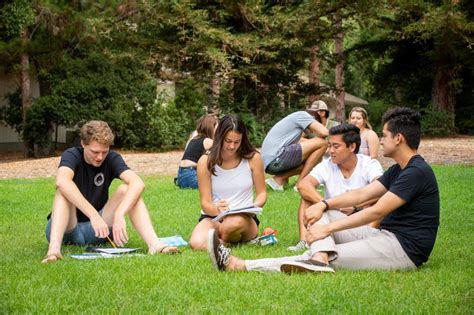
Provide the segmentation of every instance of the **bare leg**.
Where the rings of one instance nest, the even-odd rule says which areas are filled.
[[[211,229],[219,230],[220,223],[212,221],[210,218],[205,218],[197,224],[193,231],[189,242],[192,249],[195,250],[207,250],[207,244],[208,230]]]
[[[327,144],[326,140],[319,138],[314,138],[307,141],[301,142],[302,154],[302,158],[304,162],[300,175],[298,180],[303,178],[313,169],[315,165],[319,163],[327,149]]]
[[[288,181],[290,177],[300,174],[301,169],[302,171],[303,166],[299,166],[299,167],[289,170],[288,171],[274,176],[273,178],[279,185],[284,186]]]
[[[136,203],[128,213],[128,215],[133,226],[148,246],[148,253],[153,255],[158,252],[168,253],[169,252],[178,252],[177,247],[167,247],[164,243],[160,242],[152,224],[147,208],[141,196]],[[103,217],[109,226],[112,226],[113,218],[113,213],[120,203],[125,195],[128,185],[122,184],[117,189],[104,207]]]
[[[45,263],[53,262],[57,260],[61,259],[61,245],[65,232],[73,230],[77,224],[77,220],[75,206],[70,203],[62,194],[59,190],[56,190],[51,217],[51,228],[49,245],[46,257],[42,262]]]
[[[238,214],[239,215],[234,215],[228,216],[224,219],[219,228],[218,232],[220,237],[224,242],[229,243],[245,242],[255,238],[258,232],[258,228],[254,220],[250,216]]]

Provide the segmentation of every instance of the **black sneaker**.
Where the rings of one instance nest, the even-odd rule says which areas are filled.
[[[213,265],[217,270],[221,271],[225,271],[226,265],[228,264],[231,250],[220,243],[217,233],[215,229],[210,229],[208,232],[208,254],[211,261]]]
[[[334,273],[334,269],[327,264],[314,260],[307,260],[305,261],[293,261],[285,262],[281,265],[280,269],[282,272],[289,273],[315,272],[330,272]]]

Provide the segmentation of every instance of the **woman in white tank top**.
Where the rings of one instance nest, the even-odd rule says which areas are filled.
[[[201,207],[201,216],[197,225],[193,230],[190,241],[191,247],[196,250],[207,250],[207,237],[209,229],[215,229],[223,243],[235,243],[248,241],[256,237],[258,232],[258,220],[246,214],[227,215],[220,223],[211,220],[224,210],[250,206],[263,207],[266,201],[266,194],[263,163],[260,155],[249,141],[246,128],[239,116],[231,115],[226,115],[220,121],[215,133],[214,142],[209,155],[204,155],[199,159],[197,169]]]
[[[349,115],[349,123],[350,123],[356,126],[360,129],[361,143],[358,153],[370,156],[373,159],[378,159],[379,139],[376,133],[373,131],[368,119],[368,115],[366,110],[361,107],[354,107],[351,111]]]

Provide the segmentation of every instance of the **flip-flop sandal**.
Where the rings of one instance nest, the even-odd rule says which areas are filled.
[[[161,254],[173,254],[180,253],[179,249],[177,247],[171,246],[167,246],[167,245],[163,247],[158,251]]]
[[[57,253],[53,254],[50,254],[45,256],[45,257],[42,261],[42,263],[49,263],[58,261],[62,259],[62,255]]]

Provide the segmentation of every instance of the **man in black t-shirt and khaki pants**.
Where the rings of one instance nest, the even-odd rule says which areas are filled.
[[[334,272],[334,268],[339,268],[361,270],[365,269],[380,270],[409,270],[420,266],[427,261],[434,246],[439,223],[439,192],[435,176],[431,168],[417,152],[420,141],[421,127],[419,113],[409,108],[395,108],[386,112],[383,117],[383,134],[381,140],[385,156],[394,159],[397,163],[389,168],[382,176],[365,187],[353,190],[333,198],[321,201],[307,208],[305,216],[308,225],[306,239],[310,246],[310,250],[298,256],[252,260],[245,260],[229,255],[229,250],[210,237],[208,248],[209,255],[214,266],[220,270],[304,272]],[[375,204],[349,216],[333,210],[362,204],[370,199],[379,199]],[[368,226],[369,222],[383,219],[379,229]]]
[[[83,245],[104,243],[110,233],[115,244],[122,246],[127,243],[128,239],[125,216],[128,215],[134,227],[147,244],[149,254],[178,252],[177,247],[169,247],[159,241],[151,222],[147,209],[141,197],[144,188],[144,184],[140,177],[130,170],[120,155],[110,149],[114,139],[114,135],[106,122],[100,121],[90,121],[83,125],[80,131],[81,147],[70,148],[63,153],[56,178],[56,192],[52,209],[46,229],[46,236],[49,242],[48,252],[42,263],[49,263],[61,259],[61,243]],[[110,185],[114,178],[119,178],[123,182],[109,199],[108,190]]]

